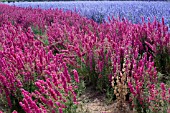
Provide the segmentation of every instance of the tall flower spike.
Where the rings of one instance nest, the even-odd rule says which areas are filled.
[[[77,70],[73,69],[74,77],[74,78],[77,83],[81,82],[79,80],[79,76]]]

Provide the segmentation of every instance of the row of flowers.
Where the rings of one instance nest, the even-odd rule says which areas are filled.
[[[47,10],[27,8],[21,8],[4,5],[1,4],[0,19],[0,68],[0,89],[3,106],[9,106],[9,111],[20,112],[24,111],[29,113],[64,112],[73,112],[71,108],[77,104],[76,97],[76,91],[78,83],[82,80],[87,84],[90,85],[103,92],[114,90],[113,94],[120,104],[128,100],[137,112],[168,112],[170,101],[170,90],[166,84],[168,80],[170,64],[169,55],[170,33],[168,32],[168,28],[164,23],[164,19],[162,19],[162,23],[157,22],[157,21],[139,24],[133,24],[125,19],[119,20],[112,18],[107,24],[106,22],[99,24],[95,22],[70,11],[64,12],[60,10]],[[161,78],[158,76],[161,72],[163,76]]]

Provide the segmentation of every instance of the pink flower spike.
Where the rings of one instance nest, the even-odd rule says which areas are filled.
[[[63,112],[62,108],[59,108],[59,113],[63,113]]]
[[[77,83],[81,82],[79,80],[78,72],[74,69],[73,68],[74,78]]]
[[[165,85],[166,84],[162,83],[161,84],[162,93],[161,93],[163,101],[164,100],[166,100],[166,90]]]

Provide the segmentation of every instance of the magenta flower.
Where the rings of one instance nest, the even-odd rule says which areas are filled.
[[[74,78],[77,83],[81,82],[79,80],[78,72],[74,69],[73,72],[74,74]]]
[[[161,95],[163,100],[166,100],[166,91],[165,84],[163,83],[161,83],[161,91],[162,89]]]

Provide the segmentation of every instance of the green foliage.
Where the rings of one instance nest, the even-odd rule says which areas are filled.
[[[33,25],[32,28],[32,29],[35,35],[40,35],[41,37],[44,33],[41,28],[40,30],[37,25],[35,28]]]
[[[97,14],[93,14],[91,18],[96,22],[100,24],[103,23],[104,19],[104,15],[100,13],[99,14],[95,15]]]
[[[0,0],[0,2],[7,2],[7,0]]]
[[[67,102],[64,104],[68,107],[64,109],[63,112],[66,113],[76,113],[77,105],[74,104],[72,99],[70,97]]]
[[[114,89],[113,88],[109,88],[109,86],[106,90],[106,103],[108,103],[108,104],[112,102],[114,101],[112,100],[116,100],[116,97],[114,93]]]
[[[165,82],[170,79],[170,56],[168,50],[169,49],[165,47],[163,48],[157,48],[160,49],[160,52],[156,54],[156,56],[154,60],[156,61],[154,61],[156,66],[158,70],[162,75],[162,77],[161,81]]]
[[[77,84],[78,88],[75,92],[76,92],[78,98],[81,94],[82,96],[83,91],[84,93],[86,88],[84,81],[82,80],[81,79],[80,83]]]

